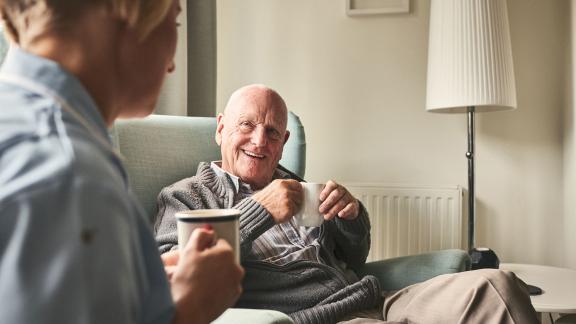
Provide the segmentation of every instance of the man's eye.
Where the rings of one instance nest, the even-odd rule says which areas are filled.
[[[269,138],[276,141],[279,140],[280,140],[281,137],[279,132],[275,130],[269,130],[268,133]]]
[[[249,130],[253,128],[251,123],[247,122],[241,122],[240,124],[240,128],[243,130]]]

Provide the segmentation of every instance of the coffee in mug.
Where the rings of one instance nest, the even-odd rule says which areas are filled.
[[[237,262],[240,262],[239,226],[239,219],[242,211],[236,209],[201,209],[197,210],[192,210],[177,212],[175,216],[177,220],[178,244],[180,248],[186,245],[193,231],[198,228],[211,228],[215,233],[217,238],[221,238],[225,240],[232,246]]]
[[[299,212],[294,216],[296,224],[300,226],[311,227],[319,227],[323,223],[324,219],[323,215],[319,211],[320,202],[319,198],[320,194],[324,187],[324,184],[319,183],[315,183],[301,182],[302,188],[303,188],[304,198],[303,203]]]

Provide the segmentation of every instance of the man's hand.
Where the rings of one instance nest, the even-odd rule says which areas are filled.
[[[273,181],[267,186],[260,191],[254,194],[252,198],[262,205],[273,217],[276,223],[283,223],[289,220],[293,215],[297,213],[302,205],[303,199],[303,190],[301,185],[298,181],[289,179],[278,179]]]
[[[337,214],[339,218],[351,220],[359,216],[359,201],[351,195],[346,188],[331,180],[328,181],[320,194],[320,201],[322,202],[319,208],[320,213],[324,214],[324,220],[332,220]]]
[[[162,257],[170,279],[172,294],[176,307],[176,315],[172,323],[188,323],[193,320],[197,323],[208,323],[215,319],[225,310],[234,305],[242,291],[241,283],[244,273],[243,268],[236,262],[232,248],[227,242],[221,239],[215,241],[215,235],[213,231],[202,229],[196,229],[192,234],[187,244],[182,250],[166,253]]]

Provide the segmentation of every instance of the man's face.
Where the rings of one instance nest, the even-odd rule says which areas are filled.
[[[259,88],[248,90],[249,95],[237,98],[228,105],[224,115],[219,114],[216,140],[221,147],[222,159],[222,168],[226,171],[237,176],[244,182],[250,184],[253,189],[260,189],[266,186],[271,180],[278,163],[281,158],[283,146],[290,134],[286,130],[287,113],[283,103],[271,96],[266,90]]]

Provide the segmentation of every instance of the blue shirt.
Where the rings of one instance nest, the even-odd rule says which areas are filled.
[[[129,188],[125,171],[119,159],[112,150],[105,123],[93,100],[78,80],[56,63],[15,48],[10,50],[0,71],[0,323],[169,323],[175,313],[167,279],[146,217]]]

